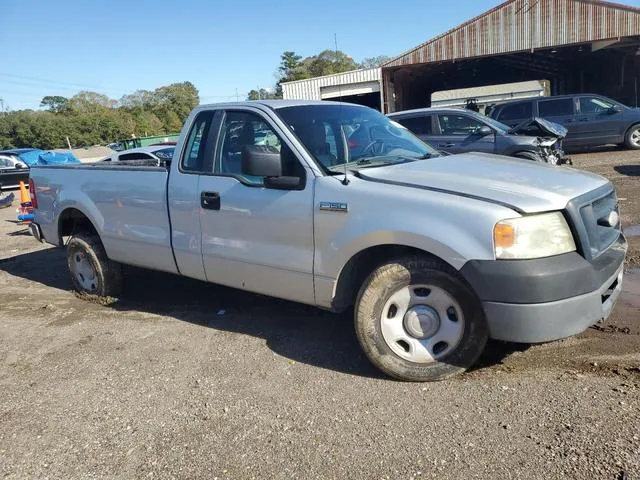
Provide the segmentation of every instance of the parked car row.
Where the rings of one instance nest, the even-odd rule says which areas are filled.
[[[562,140],[568,131],[560,125],[554,125],[542,119],[530,119],[513,128],[472,110],[460,108],[424,108],[388,114],[388,116],[410,130],[422,140],[440,150],[450,153],[462,153],[474,151],[512,156],[545,163],[558,164],[568,163],[562,148]],[[539,135],[534,136],[534,128]]]
[[[539,117],[563,125],[567,130],[567,135],[564,141],[565,148],[575,148],[592,147],[610,144],[623,145],[631,149],[640,149],[640,109],[629,107],[604,96],[591,94],[577,94],[548,97],[539,97],[503,103],[492,108],[489,113],[490,117],[510,126],[514,126],[533,117]]]

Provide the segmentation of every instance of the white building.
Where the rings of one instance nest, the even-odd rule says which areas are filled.
[[[289,82],[282,82],[283,98],[293,100],[337,100],[364,105],[380,110],[382,105],[381,90],[381,68],[362,69],[336,74]]]

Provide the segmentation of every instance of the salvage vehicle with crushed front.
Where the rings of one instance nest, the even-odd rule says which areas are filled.
[[[406,127],[422,140],[442,151],[450,153],[482,152],[498,154],[558,165],[571,163],[562,150],[562,140],[566,134],[564,127],[536,118],[528,120],[512,128],[489,117],[468,109],[455,107],[430,107],[396,112],[388,114],[390,118]]]
[[[601,176],[567,168],[485,153],[443,155],[382,114],[370,108],[341,102],[265,101],[201,105],[188,116],[169,166],[104,162],[74,166],[38,166],[32,169],[30,183],[35,218],[31,227],[34,237],[65,248],[73,287],[86,296],[117,298],[123,288],[123,264],[158,270],[342,312],[352,309],[357,339],[369,360],[384,373],[408,381],[432,381],[460,373],[475,363],[489,338],[526,343],[544,342],[576,334],[609,316],[620,292],[627,244],[620,227],[618,202],[612,184]],[[264,145],[265,130],[272,141]]]

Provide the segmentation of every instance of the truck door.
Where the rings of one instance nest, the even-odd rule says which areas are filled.
[[[199,112],[193,120],[184,142],[184,146],[181,152],[176,150],[173,157],[168,189],[168,200],[171,225],[172,244],[175,260],[181,274],[206,281],[206,277],[202,258],[201,233],[201,215],[199,187],[200,175],[205,172],[207,165],[206,158],[211,158],[215,147],[215,125],[219,115],[213,110]]]
[[[206,277],[209,281],[277,297],[314,304],[313,267],[313,178],[293,152],[283,132],[258,108],[245,107],[221,111],[216,145],[208,173],[200,175],[199,185],[202,256]],[[283,162],[283,175],[302,178],[298,189],[284,190],[265,188],[262,177],[253,177],[242,174],[241,151],[245,145],[272,145],[281,151]]]
[[[493,153],[495,149],[495,135],[479,135],[478,132],[485,124],[474,118],[463,113],[455,113],[442,113],[437,115],[438,121],[439,133],[437,142],[431,144],[435,147],[450,153],[459,153],[475,151],[480,152]]]

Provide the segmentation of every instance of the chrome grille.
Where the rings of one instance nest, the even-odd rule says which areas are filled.
[[[596,258],[605,251],[619,238],[621,231],[618,201],[613,188],[610,184],[573,200],[568,206],[568,211],[572,221],[585,257],[590,260]]]

